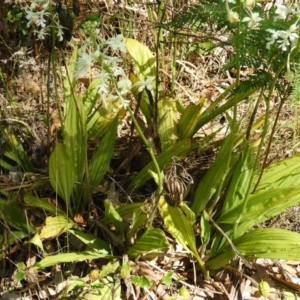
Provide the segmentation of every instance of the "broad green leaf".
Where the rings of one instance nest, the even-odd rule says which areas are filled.
[[[200,183],[197,188],[192,206],[192,210],[193,210],[196,216],[205,208],[207,204],[218,190],[218,188],[220,192],[220,186],[222,186],[225,179],[229,171],[230,171],[229,166],[231,160],[232,152],[232,148],[234,137],[235,136],[231,133],[225,140],[218,154],[214,163],[210,168]]]
[[[42,241],[38,233],[36,233],[29,241],[29,243],[36,245],[43,253],[45,256],[45,252]]]
[[[6,251],[2,251],[5,250],[7,250],[14,244],[18,242],[22,239],[29,236],[29,234],[28,232],[18,231],[9,231],[5,237],[5,241],[4,243],[3,235],[0,235],[0,245],[2,245],[2,250],[0,254],[0,259],[3,259],[6,255]]]
[[[179,205],[183,212],[187,218],[188,221],[193,225],[195,223],[196,219],[195,215],[193,211],[191,209],[186,203],[182,201]]]
[[[132,62],[133,68],[137,76],[135,76],[131,71],[130,78],[133,84],[132,92],[136,100],[139,104],[141,110],[146,118],[148,125],[151,121],[151,112],[154,108],[150,106],[151,101],[148,99],[151,94],[154,100],[154,90],[148,90],[149,95],[145,90],[141,95],[136,84],[139,80],[140,81],[144,82],[151,77],[154,79],[156,76],[156,60],[149,48],[136,40],[129,38],[123,38],[126,45],[126,50],[130,57]]]
[[[195,239],[195,235],[193,227],[191,223],[187,219],[179,207],[173,207],[168,204],[163,196],[161,196],[159,201],[159,205],[160,211],[164,221],[164,223],[168,230],[176,240],[179,243],[186,249],[193,252],[197,252],[196,248]]]
[[[300,234],[298,233],[287,230],[275,228],[259,228],[244,234],[237,239],[233,241],[236,248],[241,255],[249,259],[258,258],[281,259],[298,261],[300,258],[299,248],[300,244]],[[228,246],[223,249],[224,254],[221,255],[207,262],[208,267],[212,269],[216,269],[221,267],[229,261],[225,262],[226,258],[234,257],[234,253],[229,244]]]
[[[213,102],[213,104],[208,106],[208,107],[199,117],[194,132],[195,133],[202,127],[214,119],[219,115],[223,114],[224,113],[235,105],[235,104],[240,102],[246,99],[251,95],[258,89],[256,88],[250,89],[243,93],[239,93],[234,96],[230,99],[224,102],[226,103],[217,107],[224,98],[227,95],[231,92],[234,85],[231,85],[217,100]]]
[[[201,109],[201,105],[190,104],[183,112],[183,113],[178,123],[178,132],[180,140],[187,138],[191,138],[193,135]]]
[[[37,198],[39,197],[34,196],[30,193],[25,193],[24,197],[24,201],[27,206],[33,207],[40,208],[51,214],[55,215],[59,215],[66,216],[66,213],[61,209],[49,202],[42,198]]]
[[[130,218],[131,220],[132,215],[136,209],[138,209],[146,205],[144,204],[146,203],[139,202],[141,203],[131,203],[118,207],[116,210],[121,217],[125,220],[128,218]],[[102,223],[106,224],[110,222],[109,221],[107,216],[105,216],[105,217],[101,219],[101,223]]]
[[[253,157],[253,150],[246,141],[244,144],[243,151],[240,157],[231,180],[227,194],[223,205],[222,210],[221,216],[224,214],[228,213],[233,210],[239,205],[240,213],[242,213],[242,209],[247,197],[248,197],[249,187],[253,173],[254,164]]]
[[[153,96],[153,91],[145,92],[146,91],[140,93],[138,84],[137,83],[141,80],[132,72],[130,72],[129,77],[132,84],[132,86],[131,90],[134,97],[136,101],[139,105],[140,109],[144,115],[148,124],[151,124],[151,116],[153,109],[150,105],[149,97],[148,93],[152,93]]]
[[[75,236],[82,242],[87,245],[88,245],[88,247],[97,252],[97,251],[101,251],[101,253],[105,253],[106,250],[108,255],[109,251],[110,253],[110,248],[108,244],[104,241],[100,239],[93,234],[83,232],[78,230],[70,229],[67,231],[71,233]]]
[[[95,107],[96,103],[100,96],[98,92],[98,88],[101,82],[102,81],[98,78],[96,78],[89,84],[88,88],[85,93],[82,99],[82,101],[84,105],[87,117],[88,116],[89,116],[94,107]]]
[[[67,74],[65,77],[63,81],[64,97],[64,109],[65,113],[67,113],[69,106],[69,101],[72,99],[74,90],[76,85],[76,77],[74,76],[74,72],[76,67],[76,63],[78,55],[78,51],[77,53],[78,48],[76,47],[75,47],[72,54],[71,58],[69,59],[69,63],[67,67]]]
[[[169,244],[164,233],[161,229],[157,228],[152,229],[148,228],[144,233],[132,247],[128,250],[128,254],[135,257],[142,254],[148,253],[154,251],[161,251],[167,249],[169,246]]]
[[[49,173],[50,181],[52,186],[60,197],[65,201],[70,210],[70,199],[75,182],[75,174],[74,167],[70,158],[66,151],[65,147],[61,143],[56,143],[54,150],[51,155],[49,161]]]
[[[154,56],[147,46],[144,45],[136,40],[129,38],[124,38],[124,41],[126,45],[127,52],[130,56],[133,64],[134,69],[139,79],[139,80],[144,81],[151,76],[155,77],[156,75],[156,60]]]
[[[108,169],[110,164],[110,161],[112,157],[117,133],[118,121],[118,114],[112,122],[109,127],[105,135],[101,141],[100,145],[94,154],[92,158],[91,163],[89,167],[89,176],[90,184],[92,187],[96,186],[100,183]]]
[[[7,157],[15,162],[21,167],[28,172],[34,172],[35,168],[34,168],[25,151],[22,145],[24,145],[23,144],[19,137],[15,135],[10,131],[6,129],[4,129],[4,133],[7,137],[7,143],[3,155]]]
[[[204,210],[202,215],[200,219],[200,226],[201,230],[200,234],[202,243],[203,250],[204,252],[207,245],[208,245],[211,240],[211,226],[207,212]]]
[[[109,128],[111,124],[118,114],[118,113],[112,112],[108,112],[103,108],[105,107],[101,107],[96,111],[95,111],[89,120],[87,125],[88,135],[88,139],[97,140],[103,136],[107,131]],[[122,108],[120,112],[119,110],[119,116],[122,117],[123,114],[124,116],[124,111]]]
[[[168,97],[164,97],[158,101],[158,114],[159,118],[158,127],[158,131],[161,143],[162,150],[164,150],[171,146],[175,144],[178,139],[177,126],[177,114],[176,104],[174,99]]]
[[[261,180],[256,191],[260,191],[264,189],[270,189],[280,187],[286,187],[291,186],[300,185],[300,155],[294,155],[294,156],[287,158],[283,160],[270,165],[265,169]],[[256,174],[253,181],[253,189],[258,179],[259,174]]]
[[[86,117],[86,113],[82,101],[82,100],[79,96],[75,99],[71,99],[69,104],[69,108],[67,112],[65,121],[64,130],[64,143],[66,151],[68,154],[73,165],[73,168],[75,172],[75,180],[78,182],[82,182],[83,177],[85,169],[85,159],[87,147]]]
[[[32,271],[46,268],[55,265],[62,263],[66,263],[70,262],[73,263],[79,261],[90,260],[94,260],[100,258],[105,258],[109,259],[113,257],[106,254],[106,250],[104,250],[103,253],[99,252],[89,251],[78,252],[64,253],[51,256],[48,256],[40,261],[36,263],[28,270]]]
[[[174,158],[179,158],[185,155],[187,152],[191,147],[191,141],[190,139],[186,139],[179,142],[165,150],[156,157],[158,163],[160,168],[162,168],[166,165],[171,163],[174,162]],[[153,162],[150,162],[140,171],[132,181],[129,186],[128,188],[129,190],[135,188],[139,187],[141,185],[151,178],[149,171],[151,169],[154,173],[156,170]]]
[[[115,209],[110,201],[106,200],[104,201],[105,213],[105,214],[107,217],[110,223],[111,223],[115,226],[118,231],[119,234],[121,234],[123,240],[124,236],[124,222],[122,218]]]
[[[144,276],[139,276],[135,275],[137,276],[133,276],[131,280],[132,283],[141,287],[142,288],[151,288],[152,284],[148,278]]]
[[[120,266],[120,261],[115,259],[110,261],[106,264],[106,265],[102,267],[101,271],[99,273],[100,277],[106,277],[110,274],[115,274]]]
[[[245,214],[241,217],[240,223],[245,223],[254,224],[250,226],[260,223],[271,218],[272,217],[281,213],[288,208],[294,206],[300,202],[300,186],[289,186],[291,187],[277,188],[273,188],[269,190],[263,190],[254,194],[250,195],[247,205],[245,209]],[[241,205],[236,207],[232,210],[227,213],[226,212],[218,219],[217,223],[222,223],[233,224],[239,216],[241,211]],[[242,224],[238,225],[242,227]]]
[[[1,199],[0,200],[0,219],[5,223],[16,229],[17,229],[25,233],[32,233],[36,231],[30,220],[26,217],[25,213],[21,210],[17,202],[15,201],[9,201]]]
[[[172,284],[172,277],[174,273],[174,271],[169,271],[162,277],[161,281],[163,281],[161,282],[169,286],[170,285]]]
[[[132,218],[130,229],[126,236],[128,242],[130,242],[132,238],[137,232],[140,229],[144,227],[147,222],[148,218],[147,213],[141,208],[139,208],[134,211]]]
[[[183,213],[179,207],[173,207],[168,204],[162,195],[159,200],[159,209],[164,221],[164,223],[167,229],[177,242],[181,244],[185,249],[193,254],[197,260],[200,266],[201,270],[206,278],[208,276],[203,263],[198,253],[196,245],[195,237],[195,233],[192,225]]]
[[[52,217],[50,216],[46,218],[45,223],[42,228],[39,234],[40,239],[50,239],[55,238],[62,234],[64,232],[71,228],[76,228],[77,226],[78,225],[68,218],[64,216],[60,216]]]

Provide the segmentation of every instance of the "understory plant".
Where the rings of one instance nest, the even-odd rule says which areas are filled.
[[[171,246],[167,238],[166,231],[191,254],[198,263],[204,277],[209,279],[209,271],[219,269],[236,257],[248,264],[248,260],[259,257],[299,260],[300,234],[279,228],[258,228],[260,224],[281,213],[299,202],[300,192],[299,156],[295,155],[266,167],[274,132],[283,104],[299,84],[298,79],[299,41],[299,13],[295,7],[278,4],[267,8],[254,1],[201,1],[197,4],[190,5],[187,11],[180,13],[171,21],[161,22],[158,32],[177,32],[172,36],[175,56],[180,28],[190,26],[190,30],[222,31],[222,39],[205,35],[212,53],[217,48],[230,49],[231,54],[220,72],[225,73],[234,70],[232,84],[221,88],[223,92],[208,106],[203,99],[183,105],[180,100],[167,94],[160,78],[159,51],[154,55],[147,46],[137,40],[119,35],[105,39],[100,37],[100,19],[91,18],[82,23],[80,28],[84,41],[72,41],[74,49],[65,71],[63,82],[63,102],[60,109],[60,128],[49,159],[49,178],[58,200],[63,201],[65,209],[59,208],[27,191],[22,199],[27,206],[42,209],[46,214],[45,222],[39,232],[27,218],[20,219],[18,224],[11,216],[13,211],[21,212],[16,202],[8,204],[1,199],[2,219],[15,229],[8,238],[8,245],[14,244],[14,237],[22,238],[32,234],[30,241],[42,252],[42,259],[29,268],[29,273],[60,263],[105,258],[111,262],[96,274],[95,288],[115,290],[115,295],[120,295],[120,280],[129,280],[131,270],[127,263],[116,259],[121,254],[136,260],[160,254]],[[150,159],[121,188],[124,197],[108,195],[99,208],[100,215],[93,213],[95,205],[94,193],[103,181],[117,155],[114,151],[122,127],[129,119],[130,125],[127,133],[131,144],[134,136],[138,136]],[[85,251],[49,255],[44,246],[44,240],[57,238],[62,235],[73,236],[85,245]],[[203,152],[214,149],[215,159],[197,183],[183,163],[184,159],[196,160]],[[199,131],[222,115],[226,116],[228,123],[225,136],[217,138],[220,127],[204,137],[199,136]],[[134,201],[128,197],[151,181],[154,188],[148,201]],[[95,226],[105,232],[107,239],[84,231],[86,225]],[[83,281],[73,277],[74,286],[88,286],[91,275]],[[246,104],[249,109],[246,117],[239,118],[239,107]],[[86,90],[81,94],[78,90],[78,83],[84,80],[88,82]],[[272,111],[270,104],[274,93],[278,95],[279,102]],[[241,69],[251,69],[252,73],[242,78]],[[171,74],[176,76],[176,56]],[[262,134],[254,139],[254,133],[259,130]],[[265,108],[262,114],[258,109],[263,103]],[[270,120],[274,114],[275,118],[272,127]],[[129,164],[133,157],[129,152],[128,158]],[[142,284],[139,277],[134,281]],[[68,286],[66,294],[72,289]]]

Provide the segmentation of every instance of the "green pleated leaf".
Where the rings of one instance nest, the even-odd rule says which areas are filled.
[[[191,138],[193,135],[195,128],[197,124],[198,118],[199,115],[201,110],[201,106],[200,105],[190,104],[183,112],[183,113],[178,123],[178,129],[179,137],[181,140],[187,138]]]
[[[92,110],[95,106],[97,101],[99,98],[98,88],[101,83],[101,81],[99,78],[95,78],[89,85],[88,88],[85,93],[82,99],[82,101],[84,105],[87,117],[88,116],[89,116]]]
[[[257,191],[279,187],[286,187],[291,186],[300,185],[300,155],[295,155],[285,159],[281,161],[275,163],[269,166],[265,169],[261,180],[258,186]],[[256,183],[258,179],[259,173],[254,177],[253,184],[253,188]]]
[[[87,146],[86,120],[86,113],[82,101],[83,100],[79,97],[75,99],[71,99],[69,104],[69,108],[66,115],[64,130],[64,144],[67,152],[72,162],[75,173],[76,178],[74,179],[78,182],[82,182],[83,177],[85,169],[85,158]]]
[[[161,143],[162,150],[164,150],[171,146],[175,144],[178,139],[177,126],[177,115],[178,113],[176,107],[176,103],[174,99],[168,97],[164,97],[164,98],[159,100],[158,103],[158,114],[159,116],[158,131]]]
[[[50,216],[46,218],[45,223],[42,228],[39,234],[40,239],[50,239],[58,237],[60,235],[65,232],[69,229],[79,227],[73,221],[65,216],[60,216],[52,217]]]
[[[91,163],[89,167],[89,178],[91,186],[94,187],[100,183],[108,169],[110,164],[110,161],[112,157],[117,133],[118,121],[118,114],[112,122],[108,128],[106,133],[103,138],[98,148],[94,154],[92,158]]]
[[[156,60],[149,48],[138,41],[130,38],[124,38],[125,43],[127,52],[130,56],[133,64],[134,69],[139,79],[139,80],[144,81],[151,76],[155,77],[156,75]]]
[[[68,232],[72,233],[75,236],[82,242],[87,245],[88,245],[89,249],[91,249],[95,251],[101,251],[101,253],[105,253],[106,250],[107,254],[110,253],[110,248],[108,244],[104,241],[95,236],[94,234],[86,233],[82,231],[73,229],[69,229]]]
[[[146,230],[146,231],[138,240],[128,251],[128,254],[132,256],[137,256],[139,255],[148,253],[152,251],[161,251],[167,249],[169,246],[169,244],[164,233],[161,229],[156,228],[152,229],[151,228]]]
[[[225,200],[222,209],[221,217],[223,214],[227,214],[234,209],[239,206],[240,213],[242,213],[242,208],[247,197],[248,197],[249,187],[253,173],[254,164],[253,155],[253,150],[246,141],[244,144],[243,151],[240,156],[239,160],[233,174]]]
[[[279,188],[275,188],[268,190],[263,190],[254,194],[250,195],[247,205],[245,209],[245,213],[242,217],[240,221],[241,223],[245,222],[249,222],[254,225],[262,222],[272,217],[281,213],[288,208],[294,206],[300,202],[300,186],[291,186],[289,187]],[[232,210],[224,213],[218,220],[217,223],[226,223],[233,224],[237,219],[240,215],[241,211],[241,204]],[[252,223],[255,221],[255,224]]]
[[[60,143],[56,143],[55,147],[50,157],[49,162],[49,175],[51,184],[54,189],[57,193],[67,204],[70,210],[70,199],[75,182],[75,172],[73,164],[64,146]]]
[[[260,228],[252,231],[241,236],[233,242],[239,253],[246,258],[250,259],[259,258],[279,259],[299,261],[300,257],[299,249],[300,243],[300,234],[298,233],[287,230],[276,228]],[[229,245],[223,249],[224,253],[207,262],[207,266],[212,269],[218,269],[225,265],[234,256],[234,252]]]
[[[121,234],[122,238],[124,238],[124,225],[122,217],[121,217],[111,203],[107,200],[105,200],[104,203],[105,210],[105,214],[107,217],[108,221],[114,225],[117,229],[119,234]]]
[[[207,279],[207,273],[204,267],[204,264],[199,255],[197,250],[195,238],[195,233],[193,227],[193,225],[187,218],[179,207],[173,207],[168,204],[162,195],[159,200],[159,209],[164,221],[164,223],[167,229],[177,242],[183,246],[186,250],[191,252],[197,260],[202,272]]]
[[[62,263],[66,263],[70,262],[73,263],[77,261],[92,260],[94,260],[100,258],[111,258],[111,256],[107,254],[106,249],[102,252],[87,251],[81,252],[76,252],[66,253],[50,256],[48,256],[40,261],[36,263],[28,270],[31,271],[37,270],[41,269]]]
[[[71,57],[69,60],[69,63],[67,67],[68,76],[66,75],[63,81],[64,99],[65,103],[64,104],[64,109],[65,113],[67,113],[69,105],[69,101],[71,101],[73,96],[73,94],[77,81],[75,75],[74,77],[74,72],[76,67],[76,63],[78,55],[78,49],[79,48],[75,47]]]
[[[227,175],[230,170],[229,165],[231,160],[232,152],[232,147],[234,138],[234,134],[230,134],[225,140],[221,147],[221,148],[214,163],[210,168],[200,183],[197,188],[192,206],[192,210],[193,210],[196,216],[204,209],[209,201],[219,189],[220,192],[219,186],[222,185]]]
[[[42,198],[40,198],[36,197],[29,193],[25,193],[24,197],[24,201],[27,206],[31,207],[40,208],[45,211],[54,215],[61,215],[66,216],[66,213],[61,209],[49,202]]]
[[[174,158],[179,158],[185,155],[187,152],[191,147],[191,141],[190,139],[186,139],[179,142],[165,150],[156,157],[158,163],[160,167],[161,168],[162,168],[166,165],[171,163],[174,162]],[[137,188],[151,178],[149,171],[150,170],[154,172],[156,171],[153,162],[150,162],[140,171],[132,181],[129,186],[128,189]]]
[[[26,217],[25,213],[20,208],[17,202],[15,201],[6,201],[2,199],[0,199],[0,219],[5,222],[3,223],[9,225],[14,228],[19,230],[25,233],[35,232],[35,227],[32,225],[30,220]]]

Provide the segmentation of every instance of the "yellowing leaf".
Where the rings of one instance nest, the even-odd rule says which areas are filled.
[[[39,235],[40,239],[49,239],[58,237],[61,234],[71,228],[76,228],[77,226],[73,221],[64,216],[51,217],[51,216],[46,218],[46,221],[44,226],[43,226]]]

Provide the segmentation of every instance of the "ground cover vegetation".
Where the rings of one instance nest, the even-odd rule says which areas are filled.
[[[296,282],[279,276],[279,260],[299,261],[300,236],[297,230],[297,211],[289,219],[295,226],[284,226],[277,221],[283,213],[296,209],[300,199],[300,161],[298,146],[299,58],[299,6],[294,2],[244,0],[128,2],[36,0],[26,1],[6,1],[1,6],[2,21],[1,34],[0,169],[1,282],[2,298],[29,299],[249,299],[262,297],[285,299],[296,298],[300,289]]]

